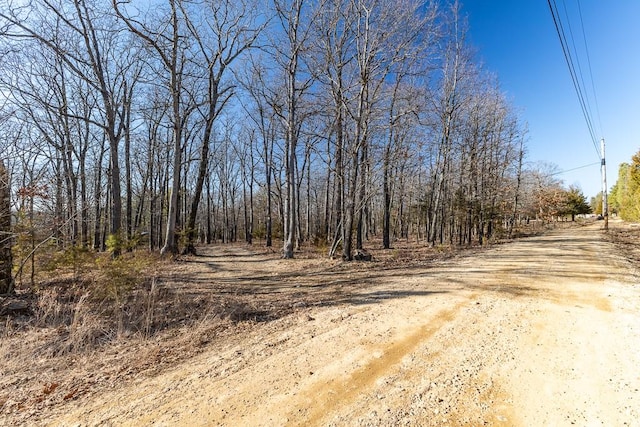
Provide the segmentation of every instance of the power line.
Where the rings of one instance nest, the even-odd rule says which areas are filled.
[[[595,150],[599,159],[602,159],[598,147],[597,141],[589,111],[588,104],[585,100],[584,92],[580,84],[568,43],[555,0],[548,0],[548,4],[552,15],[553,20],[561,45],[564,57],[568,67],[574,88],[576,92],[592,141]],[[576,60],[578,59],[576,51]],[[574,52],[575,50],[575,43],[574,45]]]
[[[602,210],[604,218],[604,229],[608,230],[607,182],[606,177],[605,146],[604,138],[601,139],[601,151],[599,151],[594,132],[591,117],[590,107],[588,103],[588,96],[586,102],[584,96],[585,90],[580,86],[567,41],[555,0],[548,0],[548,3],[556,29],[562,48],[572,79],[589,131],[591,135],[593,144],[600,161],[601,167],[602,189]],[[591,80],[594,98],[597,108],[597,101],[587,44],[586,39],[583,20],[580,6],[578,0],[578,8],[583,36],[584,46],[586,52]],[[566,3],[563,2],[565,13],[568,23],[576,60],[578,60],[578,55],[570,25],[570,20],[567,12]],[[584,87],[584,81],[579,63],[580,79]],[[597,110],[599,121],[600,119],[599,108]],[[600,120],[600,129],[602,132],[602,125]]]
[[[567,40],[566,35],[555,0],[553,0],[553,7],[550,0],[548,2],[561,45],[565,59],[567,63],[572,80],[588,129],[591,136],[593,145],[599,158],[600,158],[600,154],[598,150],[596,139],[590,114],[587,103],[584,96],[584,92],[580,84],[571,53]],[[565,8],[565,15],[566,13],[566,6]],[[576,60],[577,58],[577,51],[576,53]]]
[[[581,83],[580,88],[586,102],[586,108],[591,126],[591,130],[594,130],[593,119],[593,111],[591,107],[590,99],[588,91],[586,89],[580,58],[576,44],[567,7],[566,2],[563,0],[563,6],[570,39],[573,48],[574,58],[575,58],[578,72],[576,76],[580,78],[579,83]],[[586,44],[586,37],[584,37],[585,42],[584,46],[588,59],[588,50]],[[585,35],[583,22],[581,19],[581,28],[583,36]],[[595,135],[595,131],[592,134],[592,139],[597,148]],[[593,88],[593,80],[591,76],[591,82]],[[594,92],[593,90],[595,97],[595,89]]]
[[[580,3],[581,2],[577,1],[578,10],[579,14],[582,31],[583,39],[589,72],[594,100],[599,127],[600,131],[600,135],[604,135],[604,130],[602,124],[596,92],[594,82],[591,64],[589,52],[587,45],[587,41],[584,26]]]
[[[557,172],[552,173],[547,176],[553,176],[558,175],[577,170],[582,169],[596,165],[600,165],[602,163],[600,162],[596,162],[573,168]]]

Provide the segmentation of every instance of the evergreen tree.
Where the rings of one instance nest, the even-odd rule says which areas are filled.
[[[580,189],[572,186],[566,193],[567,214],[570,214],[572,218],[572,221],[575,221],[575,216],[578,215],[587,214],[592,212],[591,207]]]

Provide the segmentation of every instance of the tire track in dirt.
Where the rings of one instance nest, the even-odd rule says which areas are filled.
[[[412,352],[422,343],[433,336],[446,323],[451,322],[467,302],[462,302],[451,308],[440,312],[417,330],[381,349],[371,349],[374,358],[360,368],[350,373],[346,377],[331,379],[328,383],[320,382],[313,387],[307,390],[292,403],[293,408],[288,419],[295,420],[286,424],[291,426],[314,425],[320,425],[320,421],[329,413],[335,412],[338,408],[350,406],[356,398],[366,390],[370,389],[378,380],[397,368],[402,359]],[[306,407],[310,408],[302,417],[300,416],[301,408]],[[308,406],[309,401],[314,405]]]
[[[441,298],[433,307],[424,310],[425,297],[413,297],[406,300],[394,300],[342,313],[333,311],[312,313],[317,328],[308,341],[283,345],[278,354],[261,362],[227,382],[212,385],[212,389],[235,387],[233,394],[217,397],[214,402],[215,410],[200,404],[190,412],[200,414],[194,419],[208,419],[208,425],[242,425],[261,426],[284,425],[326,425],[325,417],[350,407],[359,396],[369,394],[379,381],[397,371],[399,363],[418,346],[426,341],[444,325],[451,321],[469,300],[469,296]],[[404,312],[406,319],[389,324],[389,317],[395,317]],[[304,337],[305,332],[291,332]],[[452,306],[443,311],[442,306]],[[303,324],[303,331],[309,327]],[[190,418],[188,424],[195,421]]]

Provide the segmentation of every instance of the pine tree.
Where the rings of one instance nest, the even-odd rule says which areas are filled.
[[[575,215],[587,214],[592,212],[591,207],[587,201],[581,190],[576,187],[570,187],[566,194],[567,212],[569,215],[570,213],[573,221],[575,221]]]

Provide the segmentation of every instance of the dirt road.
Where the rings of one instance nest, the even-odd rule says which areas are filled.
[[[294,305],[294,314],[263,324],[241,337],[217,343],[215,348],[155,378],[141,380],[88,401],[79,401],[49,422],[54,425],[172,426],[176,425],[273,426],[411,425],[604,426],[640,426],[640,288],[638,276],[626,260],[616,255],[613,246],[600,241],[598,225],[560,231],[499,246],[470,256],[416,269],[371,271],[338,302],[335,294],[340,292],[339,273],[322,283],[288,276],[286,283],[304,292],[333,286],[334,295],[324,302],[321,294]],[[239,253],[233,258],[212,258],[203,264],[213,277],[233,277],[233,268],[276,276],[286,261],[254,256],[249,264]]]

